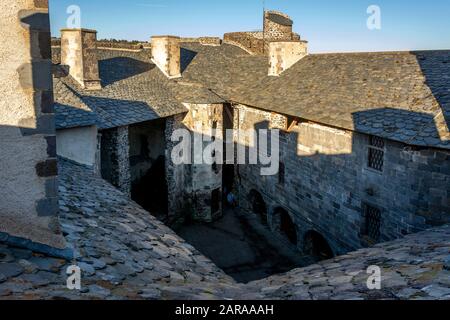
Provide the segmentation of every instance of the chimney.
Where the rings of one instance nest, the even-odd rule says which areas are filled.
[[[176,78],[181,77],[180,50],[180,37],[172,36],[153,36],[151,40],[152,54],[152,60],[167,77],[172,78]]]
[[[96,49],[97,49],[97,31],[84,29],[63,29],[61,32],[61,64],[70,66],[70,74],[85,90],[101,90],[101,85],[99,74],[98,61]]]
[[[275,41],[273,42],[269,42],[269,76],[280,76],[284,71],[288,69],[304,57],[308,55],[307,50],[307,41]]]

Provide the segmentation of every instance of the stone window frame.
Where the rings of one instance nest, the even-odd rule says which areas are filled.
[[[368,141],[367,164],[368,169],[377,173],[382,173],[384,170],[385,163],[386,143],[386,139],[372,135],[368,135]],[[373,158],[377,156],[381,157],[381,164],[375,164]]]

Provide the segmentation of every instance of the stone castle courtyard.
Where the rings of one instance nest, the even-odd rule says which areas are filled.
[[[343,53],[310,53],[310,43],[294,30],[294,20],[284,12],[263,9],[261,31],[229,31],[221,37],[182,37],[174,35],[148,35],[149,41],[99,40],[97,30],[69,26],[52,35],[48,0],[0,0],[0,38],[4,43],[0,52],[0,300],[403,300],[450,300],[450,50]]]
[[[0,299],[251,299],[337,299],[448,299],[450,292],[450,260],[448,260],[450,232],[450,227],[438,228],[369,249],[364,249],[317,264],[246,284],[239,284],[177,235],[109,184],[82,167],[63,162],[60,165],[60,201],[62,230],[69,245],[75,251],[75,261],[66,261],[34,253],[30,250],[0,246]],[[83,271],[83,288],[81,292],[69,291],[66,287],[66,268],[75,262]],[[383,269],[383,291],[369,291],[366,285],[367,277],[366,270],[369,265],[380,265]]]

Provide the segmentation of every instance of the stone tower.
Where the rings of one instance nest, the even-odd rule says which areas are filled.
[[[264,25],[263,29],[264,35],[264,39],[267,41],[280,41],[299,40],[297,35],[293,33],[293,22],[289,16],[283,13],[275,11],[265,11],[264,16]]]

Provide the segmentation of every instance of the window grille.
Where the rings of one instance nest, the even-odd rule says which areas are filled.
[[[381,210],[377,208],[367,204],[364,204],[364,220],[365,218],[364,227],[364,235],[376,242],[379,241],[380,236],[381,222]]]
[[[379,137],[373,136],[371,136],[370,139],[369,143],[368,162],[368,167],[382,172],[383,171],[384,163],[384,151],[385,143],[384,139]]]

